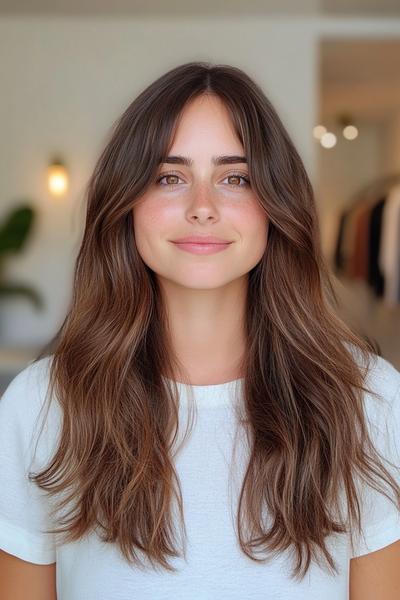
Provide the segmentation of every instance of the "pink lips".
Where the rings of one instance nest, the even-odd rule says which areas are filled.
[[[212,236],[191,236],[184,238],[180,238],[172,242],[180,249],[197,254],[212,254],[226,249],[232,242]]]
[[[193,236],[188,236],[180,238],[172,241],[175,243],[205,243],[212,244],[210,243],[219,244],[225,244],[231,241],[220,238],[214,236],[196,235],[191,235]]]

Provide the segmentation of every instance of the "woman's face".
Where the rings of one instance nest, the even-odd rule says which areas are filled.
[[[254,192],[246,180],[249,176],[247,164],[240,158],[233,164],[213,165],[213,157],[226,156],[244,157],[243,147],[237,138],[225,107],[219,97],[207,95],[195,98],[183,110],[169,155],[186,157],[192,161],[191,165],[165,163],[160,165],[157,178],[158,182],[151,185],[133,208],[134,232],[138,251],[144,261],[159,277],[180,286],[195,289],[210,289],[228,284],[246,275],[260,260],[266,248],[268,227],[268,219]],[[198,254],[186,251],[172,241],[190,235],[210,235],[232,242],[221,251],[210,254]]]

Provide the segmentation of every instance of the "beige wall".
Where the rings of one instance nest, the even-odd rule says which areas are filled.
[[[385,149],[384,154],[385,168],[385,172],[390,173],[400,173],[400,106],[398,111],[392,115],[386,120],[385,135]],[[399,77],[400,79],[400,72]]]

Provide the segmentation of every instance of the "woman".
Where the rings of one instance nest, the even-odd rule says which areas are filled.
[[[75,600],[183,598],[323,599],[392,599],[400,580],[393,566],[399,556],[400,522],[399,454],[395,434],[400,425],[400,372],[374,352],[373,345],[350,330],[335,314],[336,299],[328,270],[321,253],[319,228],[312,188],[301,160],[279,118],[263,92],[243,71],[231,66],[188,62],[169,71],[140,93],[118,121],[88,184],[86,226],[76,265],[73,294],[67,317],[51,344],[11,382],[0,404],[1,449],[0,542],[5,585],[13,598],[29,576],[29,591],[42,599]],[[371,575],[377,563],[385,581]],[[46,404],[41,429],[34,427]]]

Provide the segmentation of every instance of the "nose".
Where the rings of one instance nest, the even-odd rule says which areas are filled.
[[[193,188],[187,210],[187,216],[192,220],[200,221],[200,222],[218,218],[218,211],[216,202],[215,193],[211,185],[206,182],[198,182]]]

